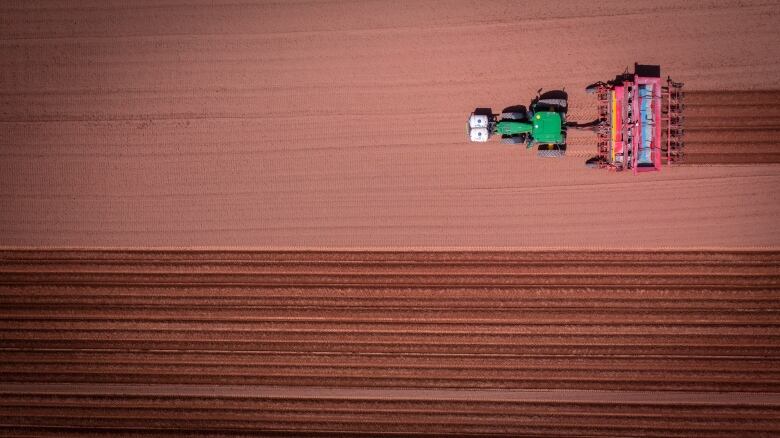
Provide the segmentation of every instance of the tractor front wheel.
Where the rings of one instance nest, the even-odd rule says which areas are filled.
[[[516,134],[518,135],[506,136],[502,136],[501,141],[502,143],[507,144],[521,144],[526,142],[526,135],[524,134]]]
[[[537,151],[537,156],[543,158],[560,158],[565,156],[566,146],[565,144],[540,144]]]
[[[516,120],[521,121],[526,120],[528,116],[527,116],[525,112],[506,112],[501,114],[501,119],[506,120]]]
[[[526,107],[522,105],[515,105],[508,107],[504,108],[501,114],[501,119],[523,121],[528,120],[528,111]]]

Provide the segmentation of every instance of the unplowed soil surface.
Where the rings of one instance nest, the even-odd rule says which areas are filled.
[[[263,1],[243,3],[219,0],[58,1],[34,0],[0,2],[0,246],[309,248],[468,247],[559,248],[778,247],[779,186],[778,160],[778,93],[780,77],[778,2],[761,0],[546,2],[402,1]],[[566,89],[570,95],[572,120],[591,121],[595,114],[595,99],[582,91],[587,84],[613,78],[635,62],[661,65],[662,73],[686,84],[689,165],[639,177],[588,170],[582,165],[595,149],[593,133],[572,133],[567,159],[539,160],[532,151],[497,143],[473,144],[466,142],[465,119],[475,107],[528,104],[538,89]]]
[[[198,434],[213,436],[243,433],[296,436],[357,433],[494,434],[541,436],[776,436],[780,429],[780,255],[776,252],[410,252],[151,252],[6,251],[0,254],[0,434],[61,436],[80,433],[111,436]]]

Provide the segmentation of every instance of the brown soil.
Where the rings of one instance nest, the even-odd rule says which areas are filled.
[[[32,0],[0,3],[0,247],[263,248],[596,248],[655,249],[644,251],[460,252],[0,251],[0,436],[348,436],[385,434],[555,436],[776,436],[780,430],[779,227],[778,119],[780,56],[777,3],[763,0],[540,2],[384,1],[85,0],[76,2]],[[596,103],[582,87],[612,77],[635,62],[661,64],[664,74],[686,83],[687,164],[640,177],[588,170],[582,164],[594,151],[593,133],[571,132],[566,160],[539,160],[532,152],[495,143],[479,145],[466,142],[465,119],[475,107],[527,104],[539,88],[568,90],[573,120],[593,121]],[[764,252],[725,251],[744,247],[772,249]],[[708,248],[714,251],[673,251],[668,248]]]
[[[770,1],[641,2],[619,1],[522,4],[501,2],[474,9],[474,1],[459,0],[411,5],[400,1],[261,2],[246,4],[209,0],[60,2],[41,0],[0,3],[0,242],[1,246],[309,248],[507,247],[609,248],[778,247],[778,166],[754,164],[776,162],[777,92],[756,111],[744,90],[780,90],[777,4]],[[527,104],[538,88],[568,90],[577,120],[591,121],[596,103],[581,91],[588,83],[611,78],[636,62],[657,63],[690,91],[707,91],[689,96],[689,163],[750,162],[752,166],[678,167],[639,177],[590,171],[582,165],[595,146],[589,133],[572,134],[569,156],[565,160],[539,161],[532,152],[493,143],[481,145],[466,143],[465,118],[476,107]]]
[[[540,252],[403,253],[103,252],[1,252],[0,258],[0,434],[144,436],[156,434],[228,434],[381,433],[498,434],[536,436],[768,436],[780,432],[780,329],[780,254],[773,252]]]
[[[776,91],[728,92],[696,91],[686,93],[684,118],[685,134],[685,155],[683,163],[692,165],[705,164],[713,164],[780,163],[780,92]]]

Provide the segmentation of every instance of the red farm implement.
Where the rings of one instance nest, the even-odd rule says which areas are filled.
[[[608,82],[599,82],[588,87],[588,91],[597,95],[599,120],[597,131],[598,154],[587,162],[588,166],[618,171],[631,170],[635,175],[641,172],[658,171],[664,165],[671,165],[683,159],[683,129],[682,122],[683,100],[682,83],[677,83],[668,78],[664,81],[660,78],[660,66],[647,66],[636,64],[634,73],[625,73]]]

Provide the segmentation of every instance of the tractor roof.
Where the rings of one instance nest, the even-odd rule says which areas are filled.
[[[542,111],[534,114],[532,122],[533,126],[532,134],[534,139],[538,142],[545,143],[557,143],[561,142],[562,138],[561,134],[562,130],[562,119],[560,114],[552,111]]]

